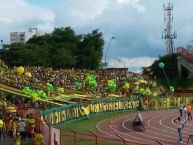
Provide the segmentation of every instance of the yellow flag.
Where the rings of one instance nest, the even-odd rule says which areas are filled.
[[[90,106],[89,105],[86,107],[82,106],[81,108],[84,112],[84,114],[88,116],[90,113]],[[83,115],[83,112],[80,113]]]

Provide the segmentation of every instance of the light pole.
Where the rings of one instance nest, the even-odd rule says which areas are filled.
[[[3,40],[0,40],[1,45],[0,43],[2,49],[3,45]]]
[[[107,63],[107,54],[110,47],[111,41],[116,38],[114,36],[112,37],[111,38],[108,45],[105,55],[105,68],[106,68],[108,64]]]

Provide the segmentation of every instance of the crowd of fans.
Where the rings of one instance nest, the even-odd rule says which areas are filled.
[[[33,103],[28,100],[27,99],[22,97],[18,98],[3,95],[1,92],[0,97],[0,142],[5,142],[3,143],[10,142],[15,142],[14,145],[19,145],[23,142],[27,144],[35,144],[36,142],[40,142],[40,145],[41,145],[42,141],[43,141],[43,137],[39,130],[37,128],[35,120],[34,112],[33,112],[28,111],[33,108],[34,108]]]
[[[44,88],[47,82],[48,83],[52,83],[55,88],[60,87],[62,87],[66,89],[80,92],[87,94],[92,94],[96,96],[100,96],[105,97],[109,95],[111,93],[115,94],[119,96],[128,97],[133,95],[134,93],[134,89],[137,85],[141,87],[148,88],[152,89],[152,81],[150,78],[137,74],[132,73],[127,70],[123,69],[117,69],[97,70],[93,71],[87,70],[65,69],[53,70],[52,68],[36,67],[23,67],[25,68],[25,72],[30,72],[32,76],[31,77],[27,76],[24,74],[18,74],[17,70],[17,66],[12,69],[8,68],[3,62],[1,62],[0,69],[0,77],[1,83],[18,88],[22,89],[25,86],[29,86],[37,88]],[[90,89],[90,87],[86,84],[85,80],[87,76],[87,75],[92,74],[96,77],[97,85],[96,89]],[[110,92],[107,87],[107,81],[109,80],[114,80],[116,83],[117,87],[115,92]],[[144,79],[148,82],[145,84],[136,84],[136,81],[140,79]],[[82,88],[78,90],[75,86],[76,81],[82,83]],[[159,87],[155,88],[153,88],[158,94],[162,93],[163,89]],[[125,82],[129,82],[130,86],[127,90],[123,88],[123,86]]]

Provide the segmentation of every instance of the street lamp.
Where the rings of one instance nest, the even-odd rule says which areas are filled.
[[[112,37],[111,38],[108,45],[105,55],[105,68],[106,68],[108,64],[107,63],[107,54],[110,47],[111,41],[116,38],[114,36]]]

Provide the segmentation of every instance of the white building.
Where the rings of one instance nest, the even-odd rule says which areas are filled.
[[[40,33],[39,33],[37,28],[29,28],[27,32],[11,32],[10,35],[10,41],[11,45],[13,43],[25,43],[31,38],[34,36],[40,36]]]

